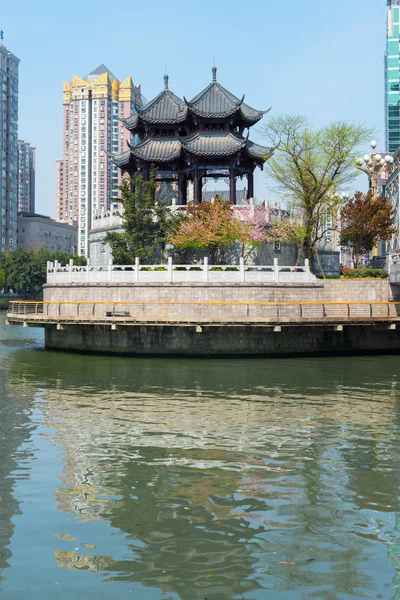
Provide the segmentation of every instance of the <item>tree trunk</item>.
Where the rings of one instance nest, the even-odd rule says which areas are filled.
[[[217,264],[217,260],[216,262],[217,256],[217,249],[215,246],[211,246],[208,250],[209,251],[210,259],[211,264],[213,265]]]
[[[312,269],[313,271],[313,260],[312,262],[313,254],[313,248],[311,244],[309,239],[305,238],[304,241],[303,245],[305,254],[305,256],[309,261],[311,271]]]

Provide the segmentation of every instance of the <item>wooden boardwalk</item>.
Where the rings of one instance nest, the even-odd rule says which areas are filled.
[[[240,325],[256,326],[261,325],[315,325],[390,324],[393,329],[400,320],[400,303],[396,302],[174,302],[38,302],[33,301],[27,302],[15,301],[10,303],[7,315],[8,323],[39,327],[53,324],[80,324],[95,325],[104,324],[137,325],[155,324],[164,325],[225,325],[229,326]]]

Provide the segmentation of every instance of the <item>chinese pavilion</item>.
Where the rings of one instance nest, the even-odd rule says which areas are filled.
[[[217,70],[214,66],[211,84],[190,101],[177,97],[169,88],[167,74],[164,78],[164,90],[154,99],[142,107],[135,107],[137,112],[122,121],[125,127],[133,134],[138,136],[139,143],[133,146],[129,144],[129,149],[113,157],[113,162],[132,177],[139,172],[147,179],[152,164],[157,168],[159,181],[174,182],[178,185],[178,204],[187,204],[187,183],[193,181],[194,203],[202,202],[202,183],[204,178],[229,178],[230,198],[232,203],[236,203],[236,181],[238,177],[246,176],[248,181],[248,198],[254,197],[254,171],[257,166],[262,169],[265,161],[272,156],[274,149],[258,145],[248,139],[249,128],[258,122],[267,111],[258,111],[244,103],[244,96],[240,99],[228,91],[217,82]],[[247,128],[247,136],[243,135]]]

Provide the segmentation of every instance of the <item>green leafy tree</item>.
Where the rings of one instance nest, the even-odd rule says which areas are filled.
[[[131,180],[125,179],[120,187],[122,201],[124,208],[124,233],[111,232],[106,235],[104,242],[110,245],[115,264],[133,264],[137,256],[142,263],[160,262],[164,251],[168,235],[173,231],[177,218],[172,212],[166,209],[166,202],[155,200],[158,183],[156,169],[152,169],[147,182],[142,175],[137,175]],[[133,183],[133,192],[131,188]]]
[[[380,241],[388,241],[396,231],[395,220],[395,212],[390,203],[386,198],[379,196],[374,200],[370,191],[365,195],[360,192],[356,192],[355,196],[342,208],[340,221],[341,225],[340,241],[343,250],[351,252],[353,261],[356,268],[358,267],[361,256],[370,252],[376,245]]]
[[[6,275],[4,270],[0,265],[0,291],[4,289],[6,281]]]
[[[6,254],[0,254],[0,268],[5,274],[5,286],[17,294],[25,297],[34,298],[40,297],[43,285],[46,283],[46,272],[47,262],[57,260],[63,264],[67,264],[72,257],[75,264],[86,264],[86,258],[76,255],[70,255],[66,253],[59,253],[51,254],[45,249],[41,249],[37,251],[31,250],[27,251],[21,248],[17,249]]]
[[[341,187],[350,183],[356,178],[355,160],[360,146],[364,144],[372,132],[364,127],[338,121],[321,128],[312,127],[306,118],[298,115],[288,115],[271,119],[263,128],[262,133],[276,149],[275,155],[266,163],[267,173],[274,184],[277,192],[283,193],[294,214],[302,221],[304,230],[302,245],[306,256],[310,261],[318,243],[327,231],[324,227],[327,214],[336,214],[339,208],[338,203],[339,199],[338,191]]]

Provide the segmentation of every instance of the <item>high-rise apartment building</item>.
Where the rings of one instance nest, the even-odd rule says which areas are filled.
[[[36,149],[29,143],[22,140],[18,140],[18,211],[31,212],[31,213],[35,212],[35,161]]]
[[[400,145],[400,0],[387,0],[388,9],[387,20],[387,39],[385,59],[385,119],[386,141],[386,150],[393,153]]]
[[[59,159],[55,161],[55,175],[56,187],[55,185],[56,196],[55,219],[61,222],[68,222],[65,216],[64,205],[65,196],[64,187],[64,163],[63,159]]]
[[[121,123],[120,119],[130,116],[135,110],[135,105],[142,106],[142,101],[140,85],[135,87],[131,76],[120,82],[103,63],[83,79],[74,75],[70,84],[64,82],[64,110],[63,179],[59,178],[58,193],[59,199],[55,217],[61,221],[77,221],[79,229],[78,254],[88,255],[89,245],[89,233],[95,216],[111,210],[116,210],[120,208],[118,187],[121,183],[121,172],[111,161],[111,156],[127,149],[127,142],[132,143],[132,136]]]
[[[17,237],[18,185],[18,83],[19,59],[0,43],[0,75],[1,79],[0,92],[0,137],[1,159],[0,186],[0,252],[15,249]]]

